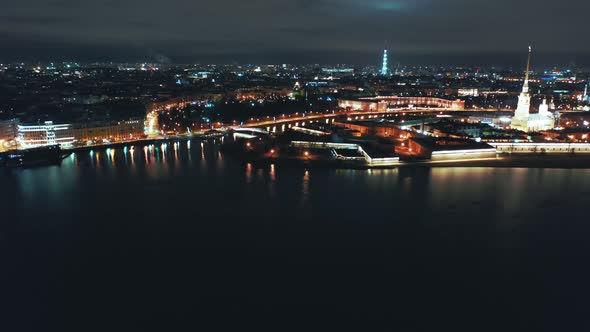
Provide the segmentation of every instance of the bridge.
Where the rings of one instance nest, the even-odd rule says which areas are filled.
[[[361,111],[360,112],[348,111],[315,114],[311,113],[303,115],[296,114],[295,116],[284,116],[277,118],[270,118],[254,119],[239,126],[233,126],[232,129],[241,128],[253,128],[253,127],[266,129],[267,132],[283,132],[293,126],[298,127],[304,127],[308,124],[322,122],[326,124],[330,124],[334,123],[335,119],[343,116],[350,120],[363,120],[385,118],[401,115],[424,115],[429,113],[440,115],[444,114],[449,115],[459,115],[467,113],[480,112],[490,113],[499,111],[494,109],[480,109],[467,111],[463,110],[460,111],[447,109],[433,109],[429,108],[421,109],[410,109],[404,108],[402,109],[383,111],[373,111],[369,112]]]

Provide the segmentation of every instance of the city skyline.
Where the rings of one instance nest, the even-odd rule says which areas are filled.
[[[590,44],[585,42],[590,0],[216,0],[6,0],[0,12],[0,208],[1,331],[349,331],[587,331],[590,323],[586,315],[589,273],[583,267],[589,251],[586,221],[590,204]]]
[[[343,56],[337,57],[340,61],[331,61],[329,57],[335,53],[313,54],[300,54],[299,58],[292,61],[282,61],[288,58],[283,54],[262,54],[258,56],[244,56],[229,54],[224,56],[204,57],[185,57],[181,56],[163,59],[157,56],[100,56],[95,53],[89,54],[79,54],[75,56],[47,56],[41,57],[34,54],[27,56],[13,56],[1,55],[0,63],[7,64],[43,65],[77,63],[82,65],[95,64],[143,64],[225,66],[280,66],[286,64],[292,66],[309,66],[313,65],[326,66],[374,67],[380,71],[382,67],[382,50],[375,50],[375,52],[350,56]],[[414,55],[389,54],[388,67],[390,72],[400,68],[436,67],[449,68],[457,68],[468,67],[492,69],[519,70],[524,64],[521,54],[523,47],[520,52],[485,55],[481,54],[451,55]],[[537,52],[531,71],[559,68],[586,70],[590,69],[590,54],[571,54],[543,53]],[[241,61],[235,60],[241,57]]]

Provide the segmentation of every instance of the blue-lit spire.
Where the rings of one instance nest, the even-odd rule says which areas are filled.
[[[382,75],[388,75],[389,72],[388,67],[388,57],[387,50],[384,50],[383,58],[383,62],[381,72]]]

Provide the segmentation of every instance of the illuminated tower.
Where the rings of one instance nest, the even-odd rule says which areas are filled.
[[[539,112],[534,114],[530,114],[530,107],[531,97],[529,91],[529,77],[532,48],[529,45],[529,50],[526,70],[525,79],[521,93],[519,97],[518,104],[514,117],[512,118],[511,127],[515,129],[521,130],[526,132],[530,132],[553,129],[555,126],[555,116],[549,111],[550,105],[547,104],[545,99],[539,107]]]
[[[388,57],[387,50],[384,50],[383,59],[382,67],[381,72],[381,74],[385,76],[388,75],[389,70],[388,69]]]
[[[524,83],[521,94],[519,96],[518,101],[518,105],[511,123],[512,127],[526,131],[527,126],[527,122],[530,112],[530,100],[531,98],[529,92],[529,76],[531,55],[532,51],[532,47],[530,45],[529,48],[528,57]]]

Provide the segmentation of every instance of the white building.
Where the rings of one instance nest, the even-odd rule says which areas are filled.
[[[52,121],[47,121],[42,125],[18,125],[18,143],[21,148],[30,148],[54,145],[58,144],[63,145],[70,145],[74,142],[74,138],[70,130],[71,129],[69,124],[58,124],[54,125]]]
[[[529,45],[529,50],[526,70],[525,79],[521,93],[519,97],[517,108],[511,122],[511,128],[512,128],[528,132],[553,129],[555,125],[555,120],[553,115],[550,111],[545,99],[539,108],[539,113],[534,114],[530,114],[530,103],[531,97],[529,91],[529,82],[530,62],[532,49]]]

